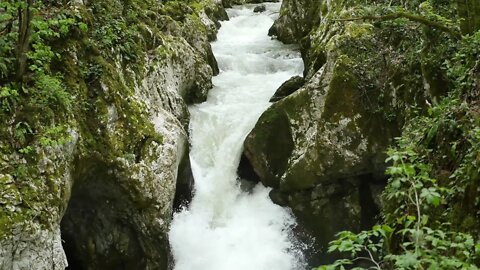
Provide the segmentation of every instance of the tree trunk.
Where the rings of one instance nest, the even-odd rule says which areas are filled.
[[[456,0],[457,4],[457,9],[459,17],[462,21],[461,22],[461,28],[462,34],[466,35],[467,34],[471,34],[479,30],[480,30],[480,0]]]
[[[29,48],[31,29],[32,12],[31,9],[34,0],[27,0],[26,7],[18,9],[19,24],[18,29],[18,38],[16,47],[17,54],[16,58],[17,62],[17,68],[16,72],[17,80],[22,87],[23,78],[26,72],[27,64],[27,53]]]

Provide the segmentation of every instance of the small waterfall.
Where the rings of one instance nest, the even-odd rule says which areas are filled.
[[[278,14],[280,3],[266,3],[267,11],[260,14],[253,13],[254,5],[241,6],[228,10],[230,21],[223,22],[218,35],[218,40],[212,44],[221,72],[214,80],[215,87],[210,91],[207,102],[190,107],[191,117],[191,143],[192,147],[190,156],[195,182],[195,194],[190,207],[175,215],[169,236],[175,262],[175,270],[284,270],[303,269],[302,254],[296,247],[291,230],[296,223],[288,210],[272,203],[268,196],[269,189],[260,184],[248,192],[241,190],[236,172],[240,158],[244,139],[255,124],[261,114],[270,104],[268,100],[282,83],[291,77],[302,73],[303,64],[299,54],[291,47],[269,38],[266,33]]]

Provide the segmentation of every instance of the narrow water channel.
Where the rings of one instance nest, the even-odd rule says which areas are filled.
[[[207,101],[190,107],[191,117],[190,129],[191,133],[191,152],[190,157],[195,180],[195,194],[190,206],[174,216],[169,237],[175,262],[175,270],[292,270],[303,269],[301,253],[295,244],[292,232],[295,221],[287,210],[272,203],[268,196],[269,189],[259,184],[250,190],[241,189],[236,171],[240,158],[244,139],[255,124],[262,112],[270,105],[268,101],[275,91],[283,82],[291,77],[302,73],[303,64],[299,54],[293,48],[271,39],[266,35],[278,13],[281,3],[266,3],[267,11],[259,14],[253,12],[254,5],[239,6],[228,10],[230,20],[223,22],[218,35],[218,41],[211,44],[222,72],[213,79],[215,87],[210,91]]]

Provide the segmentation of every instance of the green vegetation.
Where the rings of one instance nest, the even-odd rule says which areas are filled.
[[[46,226],[58,218],[69,194],[65,187],[64,178],[71,172],[69,156],[61,153],[74,146],[76,159],[98,156],[103,158],[106,163],[113,162],[116,157],[130,157],[141,154],[141,147],[145,141],[162,142],[162,137],[155,130],[145,105],[135,97],[135,88],[152,67],[146,67],[147,56],[153,59],[167,59],[176,57],[170,48],[176,45],[182,37],[182,18],[176,18],[177,13],[188,14],[193,22],[200,22],[198,11],[207,5],[215,5],[210,1],[169,1],[143,0],[89,1],[85,5],[64,1],[0,0],[0,123],[0,177],[3,181],[0,185],[0,236],[9,233],[11,228],[25,221],[36,222]],[[107,130],[113,107],[115,111],[115,135]],[[203,24],[197,23],[198,31],[206,31]],[[42,165],[47,159],[48,165]]]
[[[9,188],[2,193],[4,200],[14,196],[15,200],[2,202],[7,206],[0,209],[0,235],[7,233],[9,227],[26,219],[37,220],[42,224],[48,224],[48,220],[56,214],[44,209],[57,205],[59,198],[55,195],[42,197],[42,190],[53,188],[51,175],[47,176],[34,166],[44,156],[46,148],[54,148],[71,141],[69,130],[75,98],[67,88],[65,82],[65,73],[56,67],[62,60],[62,55],[56,48],[58,42],[86,32],[87,28],[80,18],[57,6],[52,6],[47,10],[46,5],[39,1],[1,1],[0,10],[0,120],[3,124],[0,130],[2,141],[0,145],[0,163],[2,167],[2,178],[7,179]],[[53,172],[58,176],[64,175],[66,168],[62,167]]]
[[[475,1],[457,1],[459,6],[449,1],[434,0],[422,2],[407,1],[400,7],[381,5],[360,8],[359,16],[338,19],[338,22],[356,20],[375,21],[377,27],[387,24],[395,24],[400,27],[413,23],[422,24],[423,43],[427,44],[437,39],[428,33],[434,29],[449,35],[425,60],[432,61],[441,68],[449,93],[423,108],[411,107],[401,137],[397,138],[396,146],[388,151],[387,163],[391,164],[386,173],[390,178],[382,196],[382,210],[380,222],[370,230],[356,233],[346,231],[338,234],[338,238],[330,243],[329,252],[342,257],[332,264],[321,266],[317,270],[338,269],[479,269],[480,265],[480,82],[480,34],[476,9],[472,6],[468,16],[461,10],[460,4]],[[405,16],[384,17],[391,15],[373,14],[387,9],[398,15],[398,10],[411,14],[423,12],[421,16],[427,23]],[[431,21],[439,24],[432,26]],[[463,25],[468,21],[468,26]]]

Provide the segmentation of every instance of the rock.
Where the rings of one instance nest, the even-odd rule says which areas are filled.
[[[365,22],[351,22],[319,23],[348,10],[340,1],[285,0],[282,4],[282,15],[275,23],[272,29],[281,41],[293,43],[300,42],[302,47],[302,55],[305,61],[305,83],[297,90],[276,102],[264,112],[244,143],[244,153],[263,184],[272,188],[271,197],[274,202],[291,207],[299,222],[317,239],[316,245],[320,252],[314,257],[329,258],[325,253],[328,243],[339,230],[358,231],[371,225],[380,206],[378,196],[385,181],[385,152],[399,135],[410,106],[422,107],[432,91],[424,87],[422,76],[428,76],[427,72],[411,74],[421,64],[420,60],[406,57],[410,49],[400,46],[397,37],[388,27],[378,28]],[[418,37],[401,37],[412,48],[418,45]]]
[[[243,2],[253,4],[257,4],[267,2],[278,2],[281,0],[272,0],[274,1],[266,0],[246,0]]]
[[[138,126],[131,131],[125,129],[121,117],[112,117],[107,123],[103,135],[114,154],[102,158],[95,154],[86,156],[78,160],[72,194],[66,213],[62,221],[62,235],[67,257],[77,265],[89,269],[115,269],[125,267],[133,269],[168,269],[169,249],[167,233],[177,199],[187,204],[192,185],[191,170],[188,164],[188,127],[189,117],[186,104],[204,101],[211,86],[212,69],[207,63],[203,53],[211,54],[211,49],[206,36],[185,29],[197,24],[192,16],[184,19],[184,27],[179,31],[171,31],[176,35],[160,46],[168,48],[167,53],[160,55],[149,55],[146,64],[148,71],[138,80],[139,75],[125,79],[134,81],[134,95],[129,98],[144,108],[148,114],[141,121],[147,120],[143,125],[152,126],[153,130],[145,130],[146,134],[141,134],[131,137],[127,134],[142,131]],[[103,92],[114,92],[117,86],[111,82],[109,77],[105,77]],[[131,144],[133,149],[131,154],[118,153],[118,147]],[[114,72],[122,72],[121,65],[115,65]],[[120,111],[114,104],[109,104],[113,111]],[[128,88],[128,85],[121,84],[119,88]]]
[[[306,86],[284,99],[271,106],[260,118],[256,126],[245,142],[245,153],[264,182],[270,186],[279,188],[283,190],[299,190],[311,188],[320,182],[353,176],[384,169],[384,150],[398,133],[398,128],[395,123],[385,124],[383,119],[370,114],[361,99],[356,99],[356,91],[361,91],[354,78],[344,76],[351,76],[351,67],[342,60],[328,63]]]
[[[284,0],[282,3],[281,12],[282,16],[277,19],[269,31],[269,36],[276,36],[281,41],[288,44],[297,43],[312,29],[320,23],[320,19],[323,14],[321,8],[331,1],[305,0]]]
[[[223,7],[227,8],[231,8],[233,4],[232,1],[233,0],[221,0],[222,2]]]
[[[254,9],[254,12],[257,13],[265,12],[266,10],[266,6],[264,5],[258,5],[260,6],[256,6]]]
[[[0,191],[0,204],[4,207],[10,207],[12,211],[14,211],[14,207],[22,203],[22,200],[21,195],[16,186],[13,177],[10,175],[6,175],[0,174],[0,186],[1,184],[2,188]]]
[[[275,102],[280,100],[295,92],[297,90],[302,87],[305,82],[304,78],[299,76],[294,76],[285,82],[277,89],[275,93],[270,100],[270,102]]]
[[[167,269],[168,261],[168,247],[167,234],[173,211],[173,205],[177,184],[177,176],[179,165],[187,154],[188,141],[186,132],[176,118],[164,111],[153,118],[155,129],[162,137],[162,141],[151,138],[138,145],[139,149],[135,156],[118,157],[106,160],[98,156],[78,161],[74,173],[75,180],[67,210],[61,224],[63,240],[68,259],[78,266],[91,269],[115,269],[125,267],[136,269]]]
[[[188,160],[188,130],[189,116],[187,104],[203,101],[212,85],[211,78],[218,68],[208,41],[214,39],[219,19],[226,16],[220,0],[200,2],[193,7],[171,3],[170,10],[158,2],[154,8],[155,20],[150,20],[148,15],[132,19],[139,30],[131,46],[139,49],[135,58],[128,58],[119,50],[100,51],[86,36],[79,41],[73,36],[64,44],[61,69],[65,84],[81,106],[71,112],[67,119],[58,118],[55,122],[69,132],[64,142],[47,147],[36,142],[28,161],[8,146],[8,142],[0,141],[0,168],[0,269],[64,269],[69,263],[72,269],[168,269],[170,254],[167,235],[174,208],[187,203],[191,195],[193,180]],[[93,14],[94,10],[81,7],[86,1],[75,1],[75,9],[86,10],[84,16],[91,16],[93,24],[102,14]],[[99,2],[108,6],[123,7],[121,0]],[[122,10],[112,15],[124,20]],[[18,165],[25,171],[19,175]]]
[[[45,148],[38,147],[34,150],[38,156],[39,162],[30,168],[42,173],[37,175],[38,179],[23,179],[18,177],[14,179],[11,175],[0,174],[0,227],[0,269],[63,269],[68,265],[62,245],[60,230],[60,221],[69,198],[71,186],[73,182],[70,171],[73,167],[73,155],[79,138],[77,132],[71,131],[69,141],[64,144]],[[10,164],[0,164],[6,169],[12,164],[23,164],[20,156],[12,155],[9,160]]]

